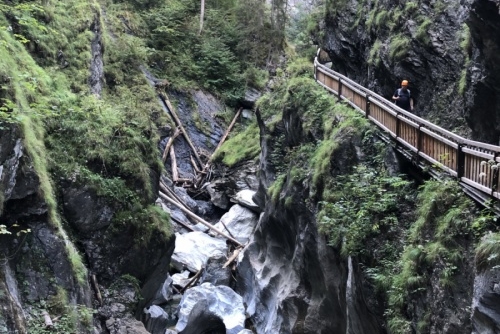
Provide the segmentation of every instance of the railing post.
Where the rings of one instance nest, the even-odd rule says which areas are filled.
[[[370,99],[370,95],[366,95],[366,106],[365,117],[368,118],[369,118],[370,112],[370,104],[371,106]]]
[[[342,82],[340,77],[339,76],[339,81],[338,96],[339,100],[341,100],[342,90]]]
[[[317,57],[315,57],[314,64],[314,78],[317,83],[318,78],[317,80]]]
[[[400,113],[398,112],[397,111],[396,120],[396,139],[400,137],[400,119],[399,117]]]
[[[494,192],[498,191],[498,184],[499,172],[498,168],[492,170],[493,174],[491,188],[491,196],[495,195],[494,194]],[[496,158],[498,157],[498,152],[495,152],[493,160],[494,161],[496,162]]]
[[[457,151],[457,178],[460,180],[464,175],[465,159],[465,155],[462,149],[462,147],[465,145],[463,144],[458,144]]]
[[[423,138],[421,129],[423,125],[419,124],[417,135],[417,144],[416,142],[417,148],[416,146],[417,150],[416,162],[418,166],[418,164],[420,159],[420,154],[419,156],[420,150],[421,152]]]

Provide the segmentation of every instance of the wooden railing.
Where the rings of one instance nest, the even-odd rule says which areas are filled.
[[[438,167],[469,186],[500,200],[500,183],[499,179],[500,157],[500,146],[469,140],[441,128],[417,116],[402,109],[376,93],[365,88],[341,74],[334,71],[319,63],[316,57],[314,64],[314,74],[317,82],[340,99],[345,101],[364,115],[382,129],[399,144],[403,146],[417,157],[425,160],[434,166]]]

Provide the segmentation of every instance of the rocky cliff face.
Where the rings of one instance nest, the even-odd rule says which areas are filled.
[[[330,56],[333,68],[381,95],[390,98],[403,79],[409,80],[412,94],[415,100],[416,112],[425,118],[433,120],[442,126],[478,140],[497,143],[500,131],[496,121],[499,115],[498,92],[495,82],[499,74],[498,62],[499,2],[495,1],[446,1],[414,1],[410,2],[390,1],[361,1],[327,2],[330,7],[319,30],[318,43]]]
[[[327,1],[327,13],[319,27],[318,43],[328,54],[334,69],[389,99],[402,79],[409,79],[417,113],[447,129],[476,140],[497,144],[500,133],[498,118],[500,114],[499,99],[500,93],[495,82],[500,73],[499,65],[500,28],[500,2],[496,0],[478,1],[415,1],[411,2],[389,1],[348,1],[341,2]],[[432,272],[430,284],[422,295],[414,294],[407,315],[414,322],[412,328],[418,332],[441,333],[496,333],[498,326],[498,268],[478,270],[470,253],[475,242],[469,239],[457,241],[465,246],[464,259],[460,265],[460,271],[453,279],[456,283],[450,288],[439,288],[437,273]],[[418,329],[418,321],[426,326]]]
[[[0,319],[0,328],[9,333],[17,331],[27,334],[25,303],[34,303],[43,300],[49,300],[51,296],[57,295],[59,289],[63,289],[68,293],[67,298],[74,304],[90,306],[91,291],[86,283],[78,281],[67,253],[66,242],[50,222],[48,216],[47,204],[39,191],[40,182],[32,161],[25,150],[18,126],[8,126],[0,135],[0,179],[2,186],[3,203],[2,222],[14,236],[7,234],[1,236],[1,250],[2,256],[1,283],[4,287],[2,297],[4,307]]]
[[[312,134],[303,129],[303,123],[308,120],[301,119],[297,108],[287,108],[283,115],[283,121],[274,127],[269,128],[260,116],[261,141],[260,188],[254,199],[263,209],[258,226],[238,265],[237,290],[243,296],[250,318],[257,333],[385,333],[373,310],[365,301],[362,275],[355,260],[341,256],[337,249],[329,246],[326,237],[318,232],[316,217],[316,203],[310,199],[310,185],[305,181],[301,184],[294,183],[288,170],[287,180],[281,189],[278,199],[271,199],[268,190],[278,174],[279,152],[286,150],[285,146],[290,147],[305,144]],[[340,173],[348,169],[362,158],[360,146],[361,140],[355,135],[346,134],[340,145],[339,154],[332,158],[333,169]]]

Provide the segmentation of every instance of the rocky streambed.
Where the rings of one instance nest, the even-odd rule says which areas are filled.
[[[203,184],[197,186],[197,170],[190,144],[184,135],[174,134],[176,129],[170,129],[168,135],[163,138],[158,147],[162,153],[170,140],[174,149],[165,160],[167,171],[160,180],[160,195],[156,204],[170,214],[175,233],[175,245],[168,270],[160,279],[154,298],[141,302],[137,313],[149,333],[226,333],[237,334],[252,333],[242,296],[235,292],[237,262],[243,247],[247,244],[258,224],[260,209],[252,200],[258,187],[256,163],[247,163],[235,170],[212,168],[208,177],[203,178]],[[216,100],[200,91],[195,91],[189,96],[177,93],[163,94],[162,103],[166,112],[170,114],[172,109],[184,128],[193,144],[203,158],[207,158],[221,139],[224,131],[215,114],[223,108]],[[252,117],[253,111],[245,112],[246,117]],[[170,100],[175,100],[175,107],[171,106]],[[201,131],[200,124],[209,131]],[[240,122],[249,121],[241,116]],[[146,74],[153,83],[154,78]],[[251,105],[256,101],[246,101]]]

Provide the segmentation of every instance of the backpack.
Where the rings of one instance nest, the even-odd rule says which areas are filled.
[[[397,89],[397,95],[398,97],[402,95],[400,94],[402,89],[403,88],[398,88],[400,89]],[[405,90],[407,91],[408,99],[412,98],[411,97],[411,94],[409,89]]]

